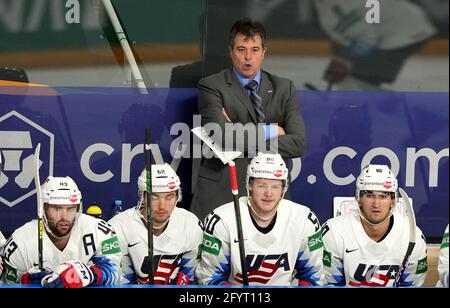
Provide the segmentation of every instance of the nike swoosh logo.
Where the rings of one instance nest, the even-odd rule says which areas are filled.
[[[239,240],[238,239],[234,239],[234,243],[239,243]],[[243,241],[247,240],[248,239],[243,239]]]
[[[40,265],[38,263],[34,263],[33,261],[33,267],[36,267]],[[44,264],[46,261],[45,259],[42,263]]]
[[[358,250],[359,248],[354,249],[350,250],[348,248],[344,251],[347,253],[348,253]]]
[[[130,248],[134,246],[135,246],[140,243],[140,242],[140,241],[133,244],[130,244],[129,242],[128,247]]]

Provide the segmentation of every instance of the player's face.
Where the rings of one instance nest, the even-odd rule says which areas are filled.
[[[362,215],[370,222],[374,224],[379,223],[383,221],[389,216],[391,208],[395,205],[395,201],[391,198],[391,194],[386,192],[366,191],[360,199],[359,204]]]
[[[247,78],[251,79],[255,77],[257,72],[260,70],[264,57],[266,50],[266,48],[262,46],[262,41],[260,35],[255,35],[252,37],[247,37],[241,33],[237,33],[234,39],[234,46],[230,50],[230,54],[233,66],[241,75]]]
[[[250,192],[252,205],[256,211],[260,214],[265,215],[271,214],[281,199],[283,192],[283,186],[281,180],[268,179],[256,179],[250,183]]]
[[[46,215],[49,227],[53,234],[59,237],[65,236],[65,235],[69,234],[73,226],[76,216],[78,212],[78,205],[64,205],[50,204],[46,206]]]
[[[176,205],[177,199],[177,191],[169,192],[152,193],[151,203],[152,207],[153,221],[158,224],[164,223],[168,220]]]

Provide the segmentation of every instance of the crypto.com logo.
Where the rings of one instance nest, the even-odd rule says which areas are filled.
[[[42,127],[16,111],[12,111],[0,117],[0,154],[2,157],[2,169],[0,173],[0,203],[12,207],[29,197],[35,194],[36,190],[33,183],[34,177],[34,150],[39,142],[42,144],[40,158],[48,158],[48,170],[45,169],[41,170],[41,176],[43,171],[44,178],[48,175],[53,175],[54,143],[54,135]],[[43,160],[40,159],[40,163],[39,168],[42,168]],[[5,131],[5,127],[10,128]],[[14,126],[14,130],[10,129]]]

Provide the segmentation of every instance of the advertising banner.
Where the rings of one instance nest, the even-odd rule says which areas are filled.
[[[95,88],[62,88],[38,93],[12,93],[6,89],[0,90],[0,154],[3,168],[0,174],[0,229],[7,234],[37,216],[35,188],[33,180],[33,154],[37,144],[41,142],[40,175],[42,180],[49,176],[71,176],[79,186],[83,196],[84,208],[95,202],[103,207],[104,219],[110,217],[114,200],[122,199],[124,208],[135,207],[137,200],[137,178],[144,166],[145,127],[152,128],[152,148],[153,160],[158,163],[166,162],[172,165],[181,177],[184,198],[180,206],[189,208],[193,180],[191,167],[201,160],[201,141],[190,133],[191,128],[200,126],[201,120],[197,114],[197,89],[150,89],[148,95],[135,94],[129,89]],[[449,110],[448,93],[336,92],[298,91],[299,107],[304,117],[307,134],[307,149],[302,158],[293,159],[290,164],[292,182],[290,186],[292,199],[312,209],[322,223],[333,216],[333,197],[354,197],[356,179],[362,167],[370,163],[389,164],[400,184],[413,200],[418,225],[427,237],[441,237],[448,222],[449,198],[448,188],[449,182]]]

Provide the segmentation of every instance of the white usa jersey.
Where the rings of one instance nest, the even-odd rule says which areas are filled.
[[[449,225],[447,225],[440,248],[438,267],[439,279],[436,286],[441,287],[449,287]]]
[[[66,246],[62,251],[55,247],[45,231],[43,233],[43,266],[47,271],[52,271],[59,265],[71,259],[77,259],[89,266],[95,266],[99,281],[94,282],[97,285],[109,285],[118,283],[120,276],[120,270],[119,266],[121,257],[119,244],[113,228],[106,222],[81,213],[72,228],[69,240]],[[32,220],[16,230],[8,240],[4,248],[4,266],[6,271],[3,278],[7,283],[19,283],[22,275],[29,270],[38,268],[38,225],[37,220]]]
[[[328,220],[322,227],[322,235],[324,247],[323,268],[327,284],[344,286],[393,286],[395,280],[408,247],[409,239],[409,222],[407,217],[393,214],[394,223],[386,237],[379,242],[373,241],[364,230],[358,213],[351,213]],[[399,286],[422,286],[427,272],[427,263],[426,244],[420,229],[416,226],[416,243],[405,270],[399,281]]]
[[[359,42],[383,50],[405,47],[406,46],[426,40],[432,37],[437,31],[421,8],[408,0],[386,0],[380,1],[380,23],[368,23],[366,20],[366,15],[370,9],[366,7],[367,0],[315,0],[314,3],[318,12],[319,20],[326,33],[334,40],[344,46],[348,46],[352,43]]]
[[[179,270],[192,281],[194,280],[194,272],[198,262],[199,248],[201,244],[203,231],[201,223],[195,215],[189,212],[184,209],[175,207],[171,215],[166,229],[158,236],[153,236],[154,260],[154,284],[175,284]],[[131,208],[113,217],[110,222],[114,227],[118,234],[119,242],[124,255],[121,266],[123,272],[122,283],[134,283],[140,281],[145,281],[148,277],[148,234],[147,229],[139,216],[138,211],[133,208]]]
[[[323,248],[319,221],[313,213],[306,207],[287,200],[281,200],[277,212],[276,220],[272,230],[266,234],[259,231],[252,222],[247,203],[248,197],[241,197],[239,201],[242,222],[246,264],[248,271],[249,285],[279,285],[283,286],[298,285],[316,285],[320,284]],[[205,220],[205,228],[202,248],[201,261],[196,272],[199,282],[203,284],[218,285],[229,284],[238,285],[242,284],[242,273],[234,207],[234,203],[228,203],[214,210]]]
[[[6,240],[1,231],[0,232],[0,255],[2,254],[3,248],[6,242]]]

